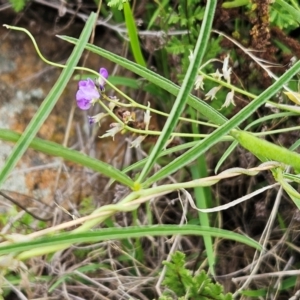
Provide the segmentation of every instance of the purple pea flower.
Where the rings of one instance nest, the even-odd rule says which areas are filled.
[[[99,73],[102,77],[99,77],[98,82],[101,92],[102,91],[104,90],[104,86],[106,82],[106,80],[103,80],[108,78],[108,73],[107,69],[103,68],[100,68]]]
[[[83,80],[79,81],[78,85],[79,89],[76,94],[76,98],[78,107],[82,110],[88,110],[91,106],[94,103],[100,98],[100,94],[96,87],[94,82],[89,77],[87,80]]]

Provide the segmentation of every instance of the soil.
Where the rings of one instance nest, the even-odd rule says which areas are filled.
[[[25,33],[0,27],[0,75],[1,89],[0,100],[1,104],[0,113],[1,128],[9,129],[22,133],[59,76],[61,70],[45,64],[38,56],[31,41]],[[63,162],[60,158],[50,157],[29,149],[23,157],[2,188],[7,191],[12,191],[42,200],[45,203],[52,205],[54,199],[59,205],[68,206],[69,199],[76,203],[81,199],[92,194],[96,194],[104,188],[105,180],[101,180],[100,176],[95,176],[91,172],[69,162]],[[79,110],[76,106],[75,96],[77,89],[77,80],[72,80],[45,123],[40,130],[37,137],[64,145],[83,152],[93,157],[109,162],[113,160],[115,164],[120,164],[122,158],[121,151],[116,155],[118,144],[111,139],[100,140],[97,136],[102,133],[96,125],[93,129],[87,125],[87,114]],[[31,9],[18,16],[11,11],[0,12],[1,23],[26,28],[31,32],[40,48],[41,53],[50,61],[61,63],[65,63],[72,49],[71,45],[59,39],[56,34],[62,34],[77,37],[80,33],[84,24],[79,21],[58,32],[59,25],[54,23],[58,12],[49,8],[45,14],[43,5],[34,9],[35,17],[31,16]],[[112,71],[113,65],[95,55],[85,53],[81,63],[85,60],[85,66],[98,70],[100,66]],[[115,45],[117,39],[108,37],[106,32],[96,34],[95,41],[97,45],[105,45],[106,49],[117,49]],[[2,165],[14,145],[1,141],[1,148],[0,165]],[[93,178],[87,181],[83,178]],[[104,40],[110,40],[109,44]]]

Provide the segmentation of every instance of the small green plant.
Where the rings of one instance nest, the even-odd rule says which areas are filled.
[[[273,24],[281,29],[291,30],[297,28],[299,25],[299,13],[299,5],[297,5],[295,1],[285,1],[279,0],[281,1],[276,1],[272,4],[270,14],[270,20]]]
[[[123,8],[123,4],[129,1],[125,0],[111,0],[109,1],[108,1],[107,5],[111,7],[116,7],[119,9],[117,10],[122,10]]]
[[[26,4],[27,0],[9,0],[9,1],[12,6],[12,8],[16,11],[14,12],[18,12],[22,11]]]
[[[175,293],[178,299],[203,299],[228,300],[233,299],[231,293],[224,294],[223,290],[223,286],[217,283],[213,283],[209,277],[204,270],[196,274],[194,274],[189,270],[185,267],[185,254],[178,251],[172,255],[171,262],[163,262],[167,267],[165,279],[162,284],[172,291],[167,291],[158,299],[163,300],[175,299],[171,296]]]
[[[166,26],[166,31],[172,30],[172,28],[176,28],[178,30],[186,31],[187,33],[181,36],[173,35],[167,40],[167,43],[165,48],[168,54],[173,55],[179,55],[181,58],[182,74],[178,74],[178,78],[180,82],[183,80],[183,75],[186,71],[189,65],[189,61],[188,57],[193,50],[200,31],[200,27],[204,16],[205,6],[201,6],[197,1],[191,0],[180,0],[176,9],[170,7],[165,11],[162,12],[162,20],[168,20]],[[222,49],[219,44],[221,40],[221,36],[220,38],[210,40],[208,47],[209,51],[205,52],[204,61],[217,57],[221,53]],[[207,71],[213,71],[209,67]]]

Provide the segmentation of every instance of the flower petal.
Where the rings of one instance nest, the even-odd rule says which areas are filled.
[[[111,129],[107,130],[106,133],[99,137],[101,138],[110,137],[110,136],[114,139],[115,134],[116,134],[121,131],[122,131],[123,127],[124,127],[123,124],[115,123],[111,123],[110,125]]]
[[[212,100],[216,97],[216,93],[220,90],[222,86],[215,86],[217,87],[213,87],[209,92],[204,95],[206,96],[205,100],[209,99]]]
[[[148,130],[150,123],[151,116],[150,113],[150,109],[147,109],[145,113],[144,114],[144,119],[145,129]],[[150,102],[148,102],[148,108],[150,108]]]
[[[102,118],[107,117],[105,116],[109,115],[102,112],[94,116],[88,116],[88,120],[90,125],[94,124],[95,123],[99,123],[99,127],[100,126],[100,122]]]
[[[79,90],[78,90],[76,94],[76,97],[77,105],[80,109],[84,110],[88,110],[91,106],[92,105],[90,97],[89,99],[84,92],[85,91]]]
[[[78,85],[79,89],[94,89],[96,88],[95,84],[93,80],[89,78],[85,79],[87,80],[83,80],[79,81]]]
[[[100,68],[99,73],[101,75],[98,80],[99,86],[101,90],[104,90],[104,86],[106,82],[106,80],[108,77],[108,73],[107,69],[103,68]]]
[[[131,142],[130,148],[134,148],[132,147],[136,148],[140,147],[140,146],[142,142],[146,137],[147,136],[141,136],[143,135],[139,136],[134,140]]]
[[[106,79],[108,78],[108,73],[107,69],[103,68],[100,68],[99,73],[101,75]]]
[[[83,80],[79,81],[78,86],[78,90],[76,94],[76,98],[78,107],[83,110],[86,110],[90,108],[92,104],[96,102],[96,100],[100,98],[100,93],[97,89],[93,80],[89,78],[87,80]]]

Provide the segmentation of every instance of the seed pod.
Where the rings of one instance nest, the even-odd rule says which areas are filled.
[[[271,160],[277,161],[291,166],[298,172],[300,172],[300,154],[289,150],[283,147],[276,145],[265,140],[259,138],[247,132],[238,130],[232,130],[231,134],[241,145],[243,147],[248,150],[257,157],[263,162]]]

